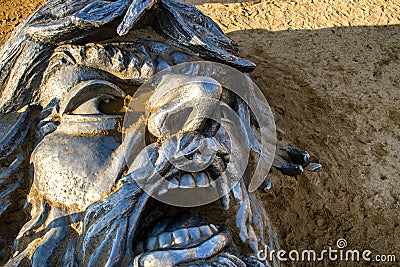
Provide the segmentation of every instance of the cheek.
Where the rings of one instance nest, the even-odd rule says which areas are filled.
[[[32,153],[31,160],[34,170],[34,185],[38,191],[38,193],[51,202],[60,204],[67,207],[74,207],[83,210],[89,205],[98,200],[111,189],[115,181],[119,177],[105,177],[105,174],[109,174],[106,167],[111,165],[116,150],[120,145],[112,136],[72,136],[64,134],[59,134],[57,131],[46,136],[38,145]],[[104,179],[109,179],[105,183]]]

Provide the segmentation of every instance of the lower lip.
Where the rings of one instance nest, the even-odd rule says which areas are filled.
[[[213,235],[209,238],[202,242],[196,245],[190,244],[185,247],[173,248],[175,247],[157,249],[153,251],[149,251],[139,255],[135,259],[135,266],[140,267],[166,266],[165,267],[177,265],[197,260],[204,260],[208,258],[212,257],[219,253],[230,244],[232,238],[228,229],[223,229],[218,233]]]

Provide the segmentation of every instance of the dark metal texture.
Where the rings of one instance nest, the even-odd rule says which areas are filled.
[[[18,210],[24,210],[20,200],[27,191],[18,189],[31,186],[25,208],[31,207],[31,216],[14,240],[15,253],[2,254],[0,258],[9,258],[6,266],[266,266],[279,266],[279,261],[261,262],[254,257],[259,249],[279,249],[277,235],[256,192],[249,192],[250,164],[243,178],[219,202],[210,204],[213,209],[221,208],[221,217],[228,209],[236,216],[236,229],[227,228],[215,215],[200,216],[190,212],[178,213],[174,208],[157,202],[136,183],[141,180],[151,181],[149,191],[158,190],[158,194],[165,194],[172,190],[207,189],[215,186],[225,191],[236,173],[235,165],[227,176],[223,171],[230,163],[230,156],[236,147],[245,145],[235,133],[232,120],[227,122],[226,131],[219,124],[202,119],[189,121],[187,110],[193,111],[205,118],[218,110],[212,102],[200,101],[205,95],[233,110],[242,121],[251,140],[248,149],[259,149],[258,129],[246,104],[210,78],[175,75],[165,76],[148,103],[141,103],[147,115],[139,119],[136,124],[147,123],[146,146],[132,161],[133,171],[127,172],[122,136],[122,123],[126,103],[138,87],[159,71],[180,63],[202,59],[224,63],[244,72],[251,72],[256,66],[248,60],[239,57],[237,44],[224,35],[216,23],[191,5],[170,0],[128,0],[106,1],[50,0],[20,25],[0,51],[0,220]],[[293,163],[280,162],[275,166],[288,175],[299,175],[309,162],[309,155],[302,151],[288,149]],[[200,172],[184,171],[190,164],[207,165],[207,170]],[[162,173],[169,181],[169,186],[161,189],[155,177]],[[215,155],[199,156],[202,146],[216,151]],[[174,147],[170,133],[174,126],[178,146]],[[149,31],[158,36],[156,40],[146,37]],[[187,87],[181,85],[188,80],[197,86]],[[321,167],[315,164],[309,166],[312,171]],[[229,140],[229,134],[237,139]],[[214,184],[218,176],[223,178]],[[170,89],[181,86],[178,91]],[[170,158],[164,156],[171,152]]]

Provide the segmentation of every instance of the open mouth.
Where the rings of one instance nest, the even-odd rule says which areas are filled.
[[[147,205],[144,212],[135,240],[141,240],[134,244],[135,257],[135,266],[183,266],[190,263],[211,259],[232,245],[232,237],[228,228],[221,224],[212,223],[213,217],[195,215],[192,208],[173,207],[153,199]],[[218,199],[218,194],[221,190],[223,181],[219,179],[221,168],[226,167],[227,162],[217,155],[208,167],[198,172],[190,172],[179,169],[171,163],[162,179],[168,182],[156,189],[156,194],[168,203],[178,198],[187,200],[187,207],[195,206],[197,199],[209,196]],[[221,213],[221,207],[216,201],[206,206],[210,209],[217,209]],[[193,161],[192,157],[186,157]],[[196,208],[201,209],[206,207]]]
[[[143,208],[138,226],[135,231],[134,243],[132,248],[135,253],[135,266],[185,266],[217,262],[218,258],[225,253],[241,256],[249,255],[257,249],[259,239],[253,228],[252,216],[260,222],[256,227],[263,228],[263,211],[255,210],[248,193],[246,184],[250,178],[243,178],[243,171],[248,177],[251,171],[246,158],[237,155],[249,155],[241,150],[247,151],[247,143],[241,139],[241,135],[234,129],[225,125],[217,128],[211,133],[199,130],[181,131],[161,138],[158,142],[152,143],[135,156],[130,169],[137,173],[127,175],[124,182],[132,179],[152,197]],[[144,169],[152,169],[144,175],[140,171]],[[264,240],[264,232],[260,236],[262,246]],[[150,162],[152,164],[147,168],[143,167]],[[218,263],[214,266],[226,266]],[[235,243],[241,246],[236,248]]]
[[[207,261],[213,261],[220,253],[237,251],[232,242],[232,236],[229,228],[221,223],[223,220],[218,223],[210,222],[215,220],[215,216],[204,216],[205,210],[216,212],[222,209],[213,203],[204,207],[192,209],[174,207],[159,202],[153,199],[147,205],[136,233],[137,233],[135,240],[139,240],[132,246],[135,253],[135,266],[187,266]],[[229,212],[220,218],[229,216]],[[199,212],[202,216],[195,214]]]
[[[136,234],[135,240],[139,240],[132,246],[135,253],[135,266],[182,266],[191,265],[197,262],[211,261],[221,253],[234,250],[231,232],[225,224],[229,216],[233,215],[226,202],[221,200],[218,194],[222,195],[223,190],[230,187],[223,183],[230,183],[225,179],[220,179],[221,175],[229,162],[229,157],[226,153],[227,149],[214,138],[199,134],[187,133],[178,136],[178,141],[172,145],[179,150],[168,150],[167,140],[160,150],[167,150],[169,154],[165,155],[166,163],[161,172],[163,181],[153,193],[154,198],[147,203],[142,215]],[[217,143],[216,151],[210,156],[200,152],[201,142],[211,141]],[[205,166],[205,168],[198,171],[189,171],[192,164]],[[222,199],[229,199],[231,191],[227,189],[227,194],[223,194]],[[175,199],[184,204],[178,206],[170,205]],[[206,205],[198,205],[208,198],[216,201],[208,201]],[[221,218],[220,222],[214,218]]]

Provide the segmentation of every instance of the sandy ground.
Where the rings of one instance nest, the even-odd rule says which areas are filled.
[[[322,163],[325,169],[319,173],[307,173],[296,178],[284,177],[275,171],[271,173],[273,188],[262,196],[267,210],[281,237],[281,247],[286,250],[314,249],[320,251],[329,247],[336,247],[336,239],[345,238],[348,243],[347,249],[371,250],[374,254],[395,254],[400,261],[400,57],[400,2],[394,0],[356,1],[311,0],[307,1],[269,1],[243,2],[218,0],[211,2],[191,0],[205,13],[213,18],[230,37],[239,43],[241,55],[252,60],[258,65],[251,77],[263,91],[275,115],[279,138],[287,141],[294,146],[308,150],[315,161]],[[0,42],[4,42],[12,28],[44,1],[2,0],[0,4]]]

